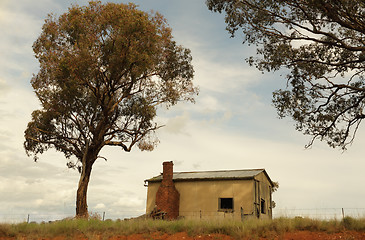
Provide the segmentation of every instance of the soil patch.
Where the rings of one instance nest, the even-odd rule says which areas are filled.
[[[276,233],[268,233],[266,237],[257,238],[257,236],[247,237],[241,239],[243,240],[365,240],[365,232],[347,231],[340,232],[334,233],[320,232],[302,231],[297,231],[293,232],[289,232],[279,235]],[[236,240],[233,237],[221,234],[213,234],[190,236],[185,232],[171,234],[156,232],[155,233],[143,234],[134,234],[126,236],[114,236],[109,238],[109,240],[176,240]],[[55,238],[37,238],[40,240],[65,240],[69,239],[84,240],[101,240],[105,239],[105,236],[100,235],[96,236],[92,236],[86,237],[87,236],[69,237],[64,237],[60,236]],[[0,240],[12,240],[19,239],[23,240],[32,239],[37,239],[33,236],[25,237],[0,237]]]

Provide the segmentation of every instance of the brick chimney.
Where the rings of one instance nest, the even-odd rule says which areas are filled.
[[[157,209],[162,211],[166,213],[165,218],[170,220],[175,219],[179,216],[179,203],[180,195],[175,186],[173,180],[173,161],[163,162],[163,178],[160,186],[156,194],[156,203]]]

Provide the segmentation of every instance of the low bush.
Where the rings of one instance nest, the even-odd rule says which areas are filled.
[[[191,236],[216,233],[224,234],[232,236],[238,239],[248,236],[265,237],[270,236],[270,234],[279,235],[289,232],[301,230],[314,231],[339,232],[345,230],[365,231],[365,219],[357,219],[346,217],[342,221],[336,220],[318,220],[307,218],[279,218],[271,220],[266,220],[250,219],[243,222],[230,220],[187,220],[183,219],[174,221],[153,220],[149,219],[121,220],[114,221],[110,220],[102,221],[96,218],[87,220],[83,219],[71,219],[47,223],[0,224],[0,237],[11,237],[32,236],[35,238],[44,238],[60,236],[70,237],[78,235],[83,235],[91,240],[90,236],[96,236],[101,235],[106,238],[118,235],[143,234],[147,233],[158,232],[171,234],[179,232],[186,232]]]
[[[357,219],[350,217],[345,217],[342,221],[342,223],[343,227],[349,230],[361,231],[365,231],[365,219]]]

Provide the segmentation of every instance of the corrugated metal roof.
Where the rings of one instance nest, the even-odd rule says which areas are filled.
[[[211,180],[234,179],[250,179],[262,172],[263,172],[267,175],[264,169],[248,169],[244,170],[234,170],[212,171],[190,172],[174,172],[173,175],[173,180],[176,181],[200,180]],[[148,182],[155,182],[162,181],[162,174],[159,174],[161,175],[145,180]]]

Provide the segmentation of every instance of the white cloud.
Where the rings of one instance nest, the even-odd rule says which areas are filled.
[[[233,115],[231,111],[226,111],[223,116],[222,119],[223,122],[227,121],[231,119]]]
[[[0,78],[0,96],[2,95],[4,96],[9,89],[9,87],[5,80],[4,80]]]
[[[2,57],[0,58],[0,62],[3,69],[15,71],[22,71],[27,68],[27,65],[29,65],[29,61],[33,59],[31,46],[40,31],[40,22],[30,15],[19,12],[12,8],[0,8],[0,14],[2,17],[0,21],[0,25],[2,32],[6,37],[1,38],[0,43],[0,50],[2,53]],[[19,4],[21,3],[10,1],[14,3]]]
[[[93,208],[98,210],[102,209],[105,209],[106,207],[103,203],[99,203]]]
[[[183,115],[177,116],[173,118],[169,118],[167,121],[166,125],[164,128],[165,131],[176,134],[183,133],[187,132],[186,131],[185,129],[187,124],[190,119],[189,113],[185,112],[184,111]]]
[[[212,96],[213,95],[206,95],[196,100],[200,103],[196,106],[199,106],[203,112],[204,113],[215,113],[224,110],[224,106],[219,102],[217,98]]]
[[[140,209],[142,205],[144,208],[144,199],[139,197],[134,196],[132,195],[133,196],[122,197],[116,202],[111,205],[114,207],[128,209]]]
[[[34,204],[35,204],[36,207],[40,207],[40,206],[44,205],[44,199],[36,199]]]
[[[22,149],[22,143],[24,140],[24,131],[26,127],[27,123],[31,117],[31,111],[38,108],[38,102],[32,92],[30,92],[24,89],[15,88],[11,88],[6,95],[0,96],[0,111],[1,115],[0,120],[0,131],[1,135],[5,136],[7,140],[4,144],[11,148]]]
[[[195,78],[196,82],[203,90],[207,90],[220,93],[224,93],[228,94],[232,92],[238,91],[245,88],[251,84],[256,83],[260,74],[256,69],[252,68],[245,67],[244,62],[235,62],[227,61],[224,59],[217,61],[210,60],[204,57],[198,59],[193,63],[197,70],[196,71]]]
[[[94,165],[88,193],[88,204],[91,211],[105,211],[108,218],[117,218],[128,215],[136,216],[145,210],[146,191],[142,181],[161,173],[163,161],[171,160],[175,162],[175,171],[184,171],[256,168],[266,168],[272,179],[280,182],[280,187],[274,198],[279,208],[314,208],[323,206],[346,207],[363,207],[364,192],[359,190],[358,184],[365,181],[365,177],[362,172],[365,166],[362,156],[365,133],[360,131],[355,143],[346,153],[342,154],[320,143],[310,150],[302,150],[307,138],[296,132],[287,120],[277,120],[268,100],[262,97],[262,89],[268,87],[256,69],[245,67],[242,47],[240,43],[230,41],[223,28],[218,32],[213,13],[206,19],[203,10],[208,12],[203,2],[199,2],[199,8],[193,20],[203,25],[209,23],[204,34],[199,34],[195,25],[184,24],[184,19],[188,14],[180,14],[180,18],[175,18],[174,13],[167,16],[177,23],[176,42],[192,49],[196,74],[195,81],[202,88],[196,104],[180,104],[167,111],[159,111],[159,121],[168,125],[157,132],[161,142],[154,152],[141,152],[135,148],[129,154],[119,148],[105,147],[100,154],[109,160],[98,160]],[[64,156],[60,153],[50,151],[42,155],[37,164],[27,157],[23,149],[24,131],[31,116],[31,112],[39,106],[36,98],[29,87],[30,73],[36,71],[36,63],[30,46],[39,33],[44,15],[49,12],[65,12],[70,1],[59,2],[50,0],[35,1],[7,1],[3,9],[4,0],[0,2],[0,26],[7,35],[0,39],[0,51],[6,55],[0,55],[0,69],[3,74],[0,78],[0,198],[0,212],[12,214],[19,213],[58,213],[72,215],[75,211],[75,197],[79,174],[66,168]],[[167,7],[164,1],[149,2],[141,1],[148,9],[158,6],[168,14],[175,5],[174,1]],[[198,5],[197,1],[192,0],[179,5],[187,8]],[[276,84],[277,76],[272,77],[271,86]],[[76,1],[83,5],[87,1]],[[200,22],[199,14],[205,18]]]

